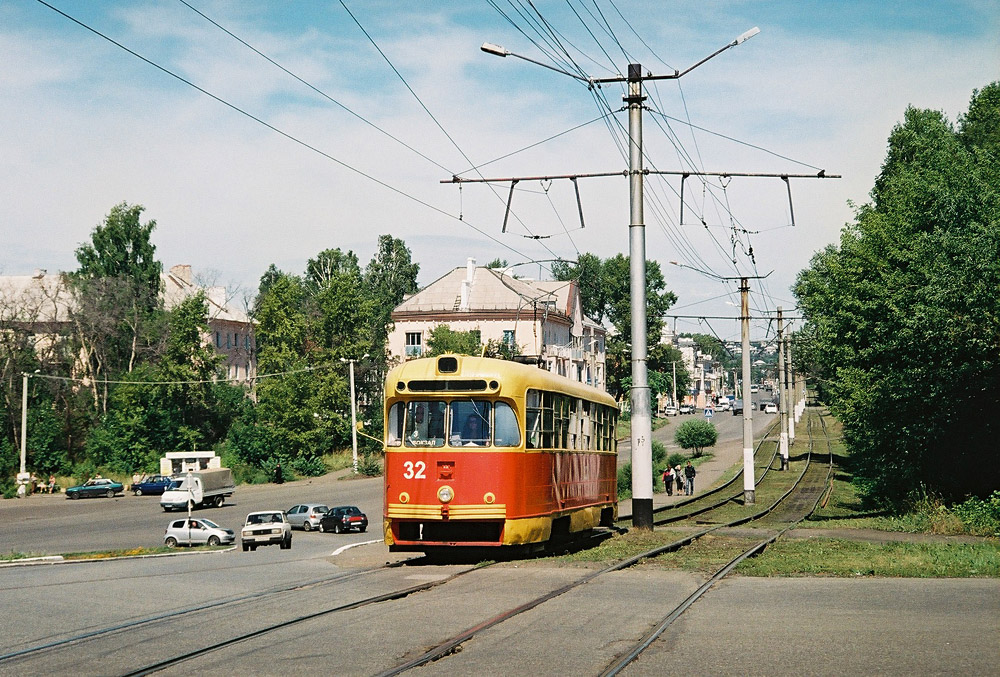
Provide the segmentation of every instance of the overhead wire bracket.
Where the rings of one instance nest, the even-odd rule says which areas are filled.
[[[519,179],[512,179],[511,183],[507,202],[505,212],[502,229],[501,233],[505,233],[506,231],[514,189],[516,185],[519,181]]]

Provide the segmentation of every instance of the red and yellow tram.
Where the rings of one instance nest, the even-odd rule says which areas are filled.
[[[616,483],[617,453],[615,432],[618,410],[615,400],[605,392],[529,365],[488,358],[446,355],[409,361],[393,369],[387,376],[385,392],[385,471],[384,534],[391,551],[430,551],[451,547],[530,546],[548,541],[554,534],[566,534],[612,524],[617,516]]]

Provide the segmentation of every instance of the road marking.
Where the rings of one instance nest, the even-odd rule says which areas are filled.
[[[339,548],[331,553],[331,557],[337,556],[348,549],[359,546],[364,545],[378,543],[382,542],[383,538],[374,540],[346,545]]]

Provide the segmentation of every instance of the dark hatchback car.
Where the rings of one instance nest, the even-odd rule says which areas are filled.
[[[330,509],[321,519],[319,527],[321,531],[339,533],[357,528],[360,532],[365,532],[368,525],[368,519],[366,515],[360,511],[358,507],[354,506],[338,506]]]
[[[142,481],[131,485],[130,489],[135,496],[150,495],[162,495],[169,486],[171,481],[171,477],[160,475],[156,475],[146,478]]]

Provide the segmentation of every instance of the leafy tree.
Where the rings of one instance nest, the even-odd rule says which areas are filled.
[[[489,269],[498,269],[502,270],[508,267],[508,263],[506,259],[495,258],[495,259],[488,263],[484,266]]]
[[[675,432],[674,441],[684,449],[693,449],[693,456],[698,458],[706,447],[714,446],[718,437],[718,433],[714,425],[706,421],[698,419],[691,419],[681,424]]]
[[[631,327],[631,292],[629,259],[621,253],[605,260],[588,253],[580,256],[575,264],[559,262],[553,266],[553,276],[558,280],[577,280],[580,288],[581,304],[584,314],[599,322],[610,321],[618,335],[608,338],[607,345],[607,388],[612,395],[619,396],[626,392],[623,384],[630,375]],[[666,290],[665,280],[657,261],[646,261],[646,314],[647,336],[657,337],[661,333],[665,314],[676,301],[676,294]]]
[[[88,279],[115,278],[127,280],[131,283],[136,301],[150,311],[157,306],[162,266],[155,258],[155,248],[150,239],[156,224],[154,220],[143,224],[139,221],[144,208],[140,205],[132,205],[122,202],[112,208],[102,224],[96,226],[91,236],[91,243],[82,244],[76,251],[76,257],[80,265],[76,275]]]
[[[1000,195],[992,121],[1000,120],[996,83],[975,94],[958,133],[940,112],[910,108],[890,135],[886,160],[872,190],[872,202],[857,209],[854,222],[843,229],[840,242],[816,254],[807,269],[800,272],[794,290],[807,321],[795,348],[822,382],[832,410],[844,424],[844,439],[851,451],[855,480],[872,502],[900,506],[921,490],[956,499],[970,493],[985,496],[1000,483],[1000,471],[994,460],[999,424],[992,411],[1000,397],[1000,361],[995,350],[1000,334]]]
[[[110,395],[108,411],[90,434],[87,445],[90,458],[99,465],[124,473],[154,470],[162,452],[210,447],[225,438],[243,399],[243,389],[218,381],[220,357],[202,340],[208,330],[206,297],[201,292],[185,299],[169,313],[165,355],[158,365],[142,365],[123,378],[126,382],[115,386]]]
[[[482,351],[481,337],[479,330],[463,331],[454,331],[448,325],[442,324],[435,327],[430,331],[427,342],[428,348],[427,356],[431,357],[450,353],[479,356]]]
[[[412,262],[411,253],[403,241],[388,235],[380,235],[378,242],[378,248],[373,258],[366,268],[364,274],[364,285],[371,297],[376,311],[380,314],[380,326],[385,327],[387,336],[391,311],[402,302],[406,296],[418,291],[417,278],[419,271],[419,264]]]
[[[155,258],[155,247],[150,240],[156,221],[141,224],[140,218],[144,208],[140,205],[131,206],[123,202],[112,208],[102,224],[95,227],[89,243],[82,244],[75,252],[80,268],[68,277],[74,292],[74,301],[71,316],[76,341],[80,348],[82,366],[92,383],[95,410],[106,411],[108,392],[106,381],[134,369],[140,360],[155,354],[157,340],[163,333],[159,295],[162,266]]]

